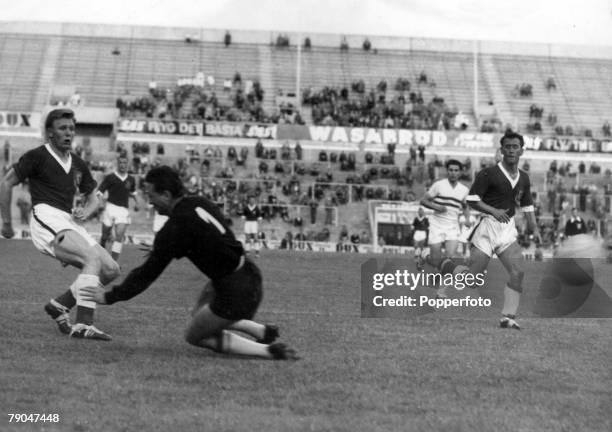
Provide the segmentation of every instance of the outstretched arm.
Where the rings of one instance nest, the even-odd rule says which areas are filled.
[[[15,172],[14,168],[10,168],[0,183],[0,212],[3,220],[2,235],[7,238],[11,238],[15,235],[12,226],[11,206],[12,198],[12,188],[20,182]]]

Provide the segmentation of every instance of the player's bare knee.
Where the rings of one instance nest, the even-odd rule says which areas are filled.
[[[104,283],[108,283],[116,279],[121,274],[121,270],[119,264],[115,260],[109,259],[102,262],[101,269],[101,275],[106,282]]]

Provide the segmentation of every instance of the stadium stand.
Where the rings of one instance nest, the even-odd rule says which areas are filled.
[[[612,64],[605,54],[582,57],[559,49],[554,55],[542,48],[537,55],[481,45],[477,63],[478,101],[474,101],[473,46],[452,41],[372,38],[372,49],[339,49],[339,40],[329,36],[310,35],[311,45],[299,51],[293,36],[282,35],[283,44],[273,43],[275,37],[255,32],[232,34],[231,44],[223,43],[223,34],[171,29],[116,28],[116,36],[110,37],[110,29],[82,26],[32,30],[28,25],[18,28],[0,25],[0,110],[38,112],[49,101],[89,107],[119,108],[123,117],[151,117],[284,123],[328,124],[415,129],[465,129],[469,132],[499,132],[508,124],[522,132],[532,131],[537,120],[542,137],[560,134],[601,137],[610,132],[608,112],[612,112],[612,79],[605,73]],[[304,225],[306,230],[335,240],[346,225],[351,234],[370,234],[366,199],[416,200],[437,176],[449,149],[428,147],[421,163],[416,158],[416,144],[395,153],[393,147],[370,152],[359,148],[346,152],[355,154],[352,163],[343,158],[341,148],[315,142],[305,142],[299,158],[292,150],[284,157],[284,146],[295,147],[295,142],[265,141],[273,155],[254,157],[254,140],[149,136],[131,142],[129,133],[116,142],[109,136],[81,136],[76,141],[100,173],[109,168],[121,147],[132,157],[134,173],[143,175],[149,167],[162,162],[179,167],[188,186],[220,202],[236,224],[247,195],[256,194],[263,204],[287,209],[285,217],[270,218],[268,228],[282,237],[288,231],[296,232],[295,218],[299,216],[308,221],[314,206],[317,223]],[[573,205],[604,234],[610,209],[612,163],[604,161],[600,167],[579,169],[579,161],[558,152],[560,169],[554,171],[548,166],[555,155],[528,159],[543,223],[558,226]],[[447,117],[430,116],[419,123],[387,119],[389,108],[402,97],[407,104],[411,96],[422,99],[426,112],[436,100],[439,112],[452,113]],[[348,100],[371,101],[374,106],[360,122],[348,121],[338,98],[345,88]],[[475,169],[493,163],[493,154],[463,147],[459,154],[471,164],[464,177],[468,183]],[[10,134],[12,160],[39,141],[34,132]],[[240,149],[246,145],[251,154],[243,160],[226,155],[230,146]],[[313,99],[324,94],[331,114],[327,120]],[[346,43],[351,47],[361,47],[363,41],[348,36]],[[218,147],[222,155],[207,155],[205,147]],[[141,228],[148,226],[144,209],[139,211]],[[328,207],[334,207],[333,224],[327,222]],[[381,110],[375,105],[383,95],[385,104]],[[299,191],[293,194],[290,184],[300,183]],[[148,151],[134,151],[144,142]],[[301,102],[295,93],[308,95]]]

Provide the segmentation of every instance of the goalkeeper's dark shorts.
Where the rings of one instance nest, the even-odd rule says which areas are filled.
[[[229,275],[217,280],[209,282],[204,288],[196,307],[197,310],[204,304],[208,303],[211,310],[214,314],[222,318],[235,321],[243,319],[252,319],[255,314],[263,296],[262,289],[262,276],[258,267],[249,259],[245,258],[244,263],[240,268]]]

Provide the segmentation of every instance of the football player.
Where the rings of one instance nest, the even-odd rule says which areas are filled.
[[[460,235],[460,229],[458,218],[461,213],[466,198],[469,192],[468,188],[458,181],[462,168],[461,162],[451,159],[446,162],[447,178],[434,182],[421,201],[421,205],[434,211],[430,218],[429,235],[429,241],[430,255],[429,262],[434,268],[438,268],[442,259],[442,247],[444,247],[447,257],[456,257]],[[437,288],[437,298],[446,298],[446,288],[442,286]]]
[[[78,338],[110,340],[109,336],[93,326],[95,303],[83,298],[82,292],[85,287],[109,283],[119,275],[119,267],[107,251],[96,242],[80,223],[88,219],[98,208],[98,200],[96,196],[96,184],[86,163],[77,155],[71,151],[75,132],[75,118],[73,110],[63,108],[51,110],[45,121],[45,132],[47,143],[27,152],[9,170],[0,184],[0,206],[3,222],[2,235],[10,239],[14,234],[11,221],[11,202],[12,188],[17,184],[29,179],[32,207],[30,226],[32,242],[39,251],[56,259],[65,265],[70,264],[80,269],[81,273],[68,290],[45,305],[45,310],[56,322],[61,332]],[[83,207],[73,207],[77,193],[81,193],[85,198]],[[69,312],[76,305],[77,309],[75,325],[71,326]]]
[[[278,328],[252,321],[262,297],[262,277],[259,268],[246,256],[243,247],[226,224],[217,205],[205,198],[197,196],[185,196],[182,182],[176,172],[167,166],[150,169],[145,178],[145,190],[150,202],[160,214],[170,217],[155,237],[153,248],[144,264],[130,272],[123,282],[107,292],[101,287],[91,287],[86,295],[89,300],[104,304],[109,304],[130,299],[148,288],[164,270],[173,259],[186,257],[204,274],[210,279],[194,308],[191,321],[185,333],[185,339],[190,344],[228,354],[253,356],[270,359],[296,359],[295,351],[281,343],[272,343],[278,336]],[[239,335],[235,331],[246,333],[257,340],[252,340]]]
[[[105,204],[102,219],[102,233],[100,243],[102,247],[106,247],[106,243],[113,237],[113,227],[114,229],[114,239],[111,248],[111,255],[116,261],[121,253],[126,230],[131,221],[129,211],[129,199],[132,198],[136,202],[136,183],[134,177],[128,174],[128,158],[124,155],[120,155],[117,160],[117,170],[114,172],[104,177],[98,189],[99,196]]]
[[[523,154],[524,140],[521,135],[513,132],[506,132],[500,141],[502,160],[494,166],[483,169],[477,175],[466,200],[471,207],[481,213],[468,239],[471,243],[470,262],[469,268],[455,263],[450,258],[441,263],[441,273],[449,273],[470,272],[475,274],[484,272],[493,254],[497,255],[509,274],[509,280],[504,289],[504,299],[500,327],[520,330],[516,316],[523,288],[522,283],[524,274],[521,248],[517,241],[517,232],[514,215],[519,208],[525,213],[528,231],[532,231],[537,244],[542,242],[536,222],[530,187],[530,180],[528,174],[518,168],[519,158]]]

